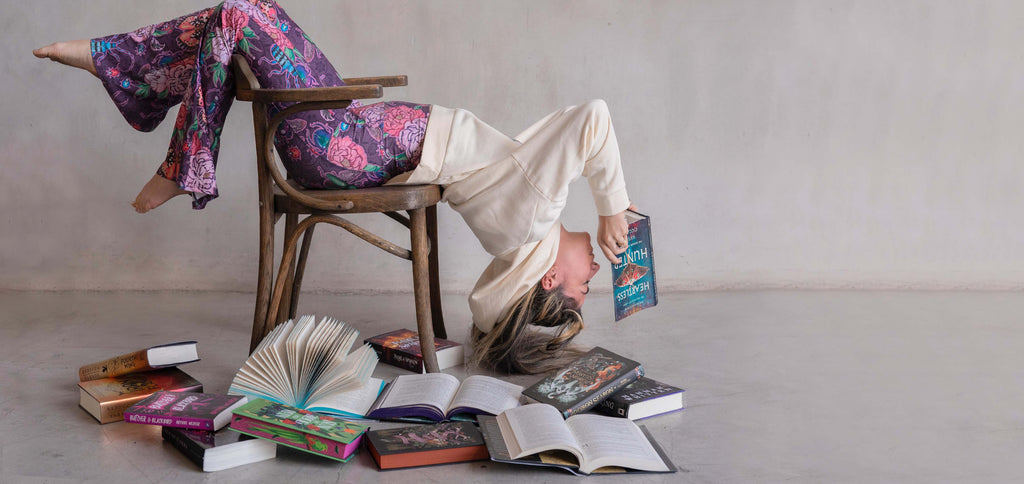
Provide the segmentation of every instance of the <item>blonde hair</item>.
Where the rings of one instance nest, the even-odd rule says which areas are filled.
[[[472,333],[474,352],[473,361],[478,365],[509,373],[536,374],[560,368],[584,352],[568,344],[584,327],[581,311],[576,301],[564,295],[559,286],[546,292],[539,283],[522,296],[504,316],[498,320],[490,331],[485,334],[474,325]],[[551,328],[543,330],[534,327]]]

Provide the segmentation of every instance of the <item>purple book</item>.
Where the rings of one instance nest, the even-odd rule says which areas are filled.
[[[185,392],[175,392],[159,391],[127,409],[124,413],[124,420],[128,422],[200,430],[219,430],[230,421],[232,410],[246,403],[246,398],[241,396]]]

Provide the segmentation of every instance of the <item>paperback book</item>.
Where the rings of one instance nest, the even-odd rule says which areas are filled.
[[[551,405],[558,409],[565,418],[592,409],[609,396],[643,375],[643,367],[636,361],[626,358],[600,347],[595,347],[563,369],[523,390],[523,400],[528,403],[543,403]]]
[[[482,435],[473,422],[461,421],[399,428],[369,431],[366,438],[368,450],[381,470],[463,462],[489,459],[489,454]]]
[[[511,409],[495,417],[481,416],[479,420],[492,461],[516,464],[558,467],[578,475],[636,472],[670,473],[678,471],[646,429],[638,426],[631,420],[592,414],[577,415],[564,420],[558,410],[546,404],[534,404]]]
[[[354,423],[302,409],[263,399],[256,399],[234,410],[230,428],[239,432],[342,462],[347,462],[357,448],[368,426]]]
[[[132,373],[111,378],[104,378],[79,383],[80,393],[80,406],[88,412],[102,424],[123,420],[124,411],[132,405],[160,390],[202,392],[203,388],[199,382],[178,368],[164,369],[138,373]]]
[[[626,216],[628,224],[628,244],[626,252],[620,255],[620,263],[612,265],[613,297],[616,322],[643,309],[655,306],[658,301],[653,255],[650,217],[627,209]]]
[[[295,322],[291,320],[278,326],[267,335],[245,362],[233,380],[228,393],[269,400],[299,408],[351,418],[363,418],[383,387],[383,381],[370,377],[377,363],[376,354],[370,346],[364,345],[350,352],[358,337],[358,331],[342,322],[324,317],[318,324],[314,316],[306,315]]]
[[[368,418],[381,419],[423,421],[442,421],[454,418],[468,418],[473,415],[484,414],[494,415],[518,405],[523,387],[484,375],[472,375],[461,382],[454,376],[442,373],[430,373],[417,375],[401,375],[395,378],[393,382],[387,386],[368,414]]]
[[[424,373],[425,371],[418,333],[408,329],[400,329],[372,337],[363,341],[368,344],[376,351],[379,361],[419,373]],[[434,344],[439,367],[442,370],[463,364],[464,356],[464,347],[456,342],[436,337]]]
[[[162,427],[162,438],[183,453],[187,458],[195,463],[205,472],[212,472],[270,459],[276,457],[277,446],[275,442],[246,435],[230,429],[224,429],[216,432],[169,427]]]
[[[247,398],[243,396],[222,395],[190,392],[179,392],[159,391],[128,408],[124,413],[124,421],[135,423],[201,430],[219,430],[229,423],[232,410],[244,404]]]
[[[679,410],[684,407],[684,390],[646,377],[642,377],[610,396],[598,405],[597,410],[608,415],[636,420]]]
[[[197,344],[194,340],[156,346],[113,357],[105,360],[79,367],[79,381],[87,381],[162,368],[198,361]]]

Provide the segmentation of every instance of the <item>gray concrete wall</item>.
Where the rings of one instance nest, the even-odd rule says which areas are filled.
[[[472,0],[412,1],[355,0],[323,2],[281,1],[346,76],[408,73],[411,86],[390,91],[389,97],[466,108],[511,135],[556,108],[598,97],[607,100],[615,120],[632,199],[654,219],[658,277],[662,289],[773,287],[1024,288],[1024,224],[1020,224],[1020,128],[1024,114],[1024,4],[1012,1],[596,1],[540,0],[505,2]],[[136,215],[128,205],[163,157],[171,126],[144,135],[128,128],[91,75],[32,58],[30,49],[50,42],[124,31],[201,8],[205,1],[60,1],[5,2],[0,48],[8,67],[0,72],[4,116],[0,117],[2,233],[0,237],[0,289],[254,289],[257,239],[255,177],[248,105],[232,111],[224,132],[219,171],[221,197],[203,211],[193,212],[183,197],[148,215]],[[410,289],[407,265],[349,236],[324,227],[315,242],[306,290]],[[443,276],[447,290],[468,290],[489,259],[457,215],[445,206],[440,212]],[[597,218],[584,182],[578,182],[563,218],[569,228],[594,230]],[[398,237],[392,221],[354,217],[370,227]]]

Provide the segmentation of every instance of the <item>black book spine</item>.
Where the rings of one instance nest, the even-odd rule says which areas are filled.
[[[181,434],[180,432],[172,430],[168,427],[162,427],[162,437],[178,449],[190,460],[196,464],[202,469],[204,466],[203,458],[205,451],[194,442]]]
[[[422,359],[412,354],[391,348],[386,348],[374,342],[368,342],[377,354],[380,361],[384,363],[392,365],[418,373],[422,372],[423,366]]]
[[[638,365],[635,369],[624,374],[610,384],[603,388],[587,399],[563,412],[563,417],[567,418],[573,415],[587,411],[595,407],[610,396],[622,388],[636,380],[644,374],[644,370],[642,365]]]
[[[606,415],[627,418],[629,404],[624,404],[617,399],[613,398],[606,398],[595,408]]]

